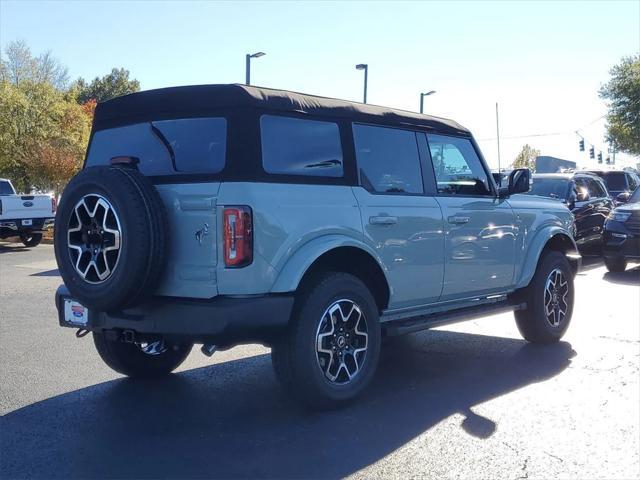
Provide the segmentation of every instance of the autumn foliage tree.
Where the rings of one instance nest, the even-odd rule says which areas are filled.
[[[88,94],[108,95],[131,88],[139,89],[138,81],[128,79],[129,71],[115,69],[110,75],[93,84],[94,90],[83,90],[78,81],[68,87],[67,69],[63,66],[49,53],[34,57],[24,42],[9,42],[0,61],[0,177],[10,177],[18,190],[28,193],[32,188],[60,193],[68,181],[81,167],[87,145],[96,104],[100,99]]]

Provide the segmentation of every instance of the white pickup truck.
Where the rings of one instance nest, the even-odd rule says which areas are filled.
[[[11,237],[19,237],[23,244],[28,247],[35,247],[41,242],[44,230],[53,225],[57,205],[55,198],[49,195],[18,195],[10,181],[6,179],[0,179],[0,239]]]

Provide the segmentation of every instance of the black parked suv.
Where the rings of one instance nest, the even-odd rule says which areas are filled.
[[[533,174],[531,188],[528,194],[554,198],[565,203],[574,215],[575,221],[575,229],[574,236],[576,243],[581,251],[600,248],[603,242],[604,223],[614,207],[613,202],[601,178],[593,174],[584,172],[573,172],[569,173]]]
[[[617,208],[611,213],[606,222],[604,236],[604,253],[605,263],[609,271],[614,272],[620,272],[626,269],[628,259],[640,259],[640,187],[635,190],[629,199],[628,203]]]
[[[627,202],[632,194],[640,184],[640,177],[631,171],[613,170],[607,171],[593,170],[588,172],[597,175],[604,180],[608,191],[612,199],[618,204]]]

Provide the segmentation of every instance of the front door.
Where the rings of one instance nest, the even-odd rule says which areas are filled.
[[[470,139],[428,133],[427,137],[437,184],[437,199],[443,212],[445,235],[445,268],[442,301],[459,299],[502,292],[510,289],[513,285],[516,248],[517,227],[515,215],[508,201],[496,198],[486,170]]]
[[[393,309],[433,303],[439,299],[442,291],[444,246],[442,213],[438,203],[434,197],[426,195],[418,145],[418,134],[410,130],[355,124],[353,128],[356,156],[361,186],[352,188],[360,208],[365,240],[376,252],[383,263],[391,290],[389,307]]]

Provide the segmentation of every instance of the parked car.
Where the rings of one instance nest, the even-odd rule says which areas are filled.
[[[640,177],[632,171],[620,170],[590,170],[589,172],[597,175],[603,179],[610,195],[616,204],[626,203],[634,191],[640,184]]]
[[[206,355],[239,343],[258,342],[271,346],[276,377],[292,395],[315,409],[338,405],[357,396],[371,381],[378,362],[382,336],[406,333],[498,312],[513,311],[522,336],[533,343],[557,343],[570,325],[574,296],[573,279],[581,258],[572,237],[573,217],[564,204],[521,194],[529,189],[529,170],[512,171],[506,187],[498,189],[470,131],[453,121],[387,108],[270,89],[238,85],[207,85],[144,91],[98,104],[84,168],[65,188],[56,220],[55,253],[64,285],[56,291],[60,325],[91,331],[99,355],[115,371],[134,377],[160,376],[175,370],[198,342]]]
[[[44,231],[53,225],[57,206],[55,198],[49,195],[18,195],[9,179],[0,179],[0,239],[5,239],[11,237],[19,237],[22,243],[28,247],[35,247],[41,242]]]
[[[541,174],[532,174],[532,185],[529,194],[553,198],[565,204],[571,211],[575,218],[575,227],[574,238],[578,247],[582,251],[588,250],[592,251],[602,248],[603,242],[604,222],[614,207],[613,203],[601,178],[591,173],[579,172],[569,172],[567,173]]]
[[[638,187],[629,199],[627,204],[618,207],[610,214],[605,224],[604,241],[604,254],[605,264],[608,270],[612,272],[620,272],[626,269],[628,260],[633,259],[640,260],[640,187]]]

